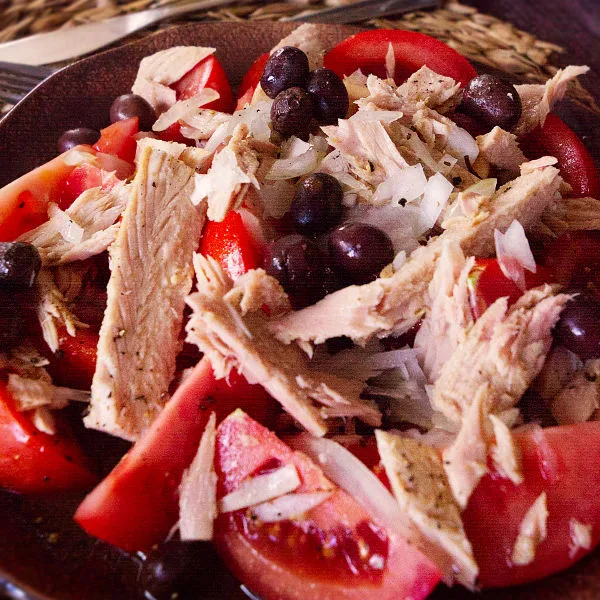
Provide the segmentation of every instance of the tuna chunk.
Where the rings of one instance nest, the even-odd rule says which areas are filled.
[[[376,430],[377,445],[381,459],[395,496],[403,510],[427,538],[445,558],[441,563],[451,564],[451,571],[458,582],[470,588],[474,587],[478,571],[471,545],[466,536],[458,507],[449,488],[440,456],[436,449],[415,440]]]
[[[297,28],[291,33],[285,37],[271,50],[271,54],[280,48],[287,46],[293,46],[298,48],[307,54],[309,61],[309,66],[311,70],[318,68],[323,66],[323,57],[329,46],[328,40],[326,36],[326,30],[317,24],[305,23]]]
[[[507,312],[507,298],[502,298],[496,301],[478,320],[442,370],[434,388],[433,397],[434,406],[453,422],[461,422],[463,416],[472,402],[474,390],[478,390],[484,385],[489,386],[485,404],[488,412],[500,413],[514,406],[539,373],[552,343],[552,330],[569,296],[564,294],[555,295],[552,287],[548,285],[528,291]]]
[[[162,113],[176,103],[176,92],[167,87],[179,80],[197,64],[215,52],[215,48],[210,48],[190,46],[175,46],[146,57],[141,60],[135,82],[132,87],[132,91],[146,99],[153,107],[158,114]]]
[[[116,222],[124,209],[129,193],[127,186],[118,183],[113,189],[106,191],[99,187],[89,189],[83,192],[66,211],[62,211],[55,205],[51,205],[49,213],[50,220],[21,236],[19,240],[31,243],[38,248],[44,266],[55,266],[83,260],[104,252],[116,237],[119,226]],[[78,241],[63,238],[65,222],[71,224]]]
[[[199,241],[203,224],[205,205],[196,208],[190,200],[194,184],[194,171],[180,161],[157,149],[148,146],[141,154],[138,169],[116,241],[110,248],[111,274],[107,291],[107,307],[101,329],[96,370],[93,380],[90,412],[85,419],[85,425],[134,441],[152,422],[168,398],[168,390],[175,371],[175,359],[181,348],[180,333],[183,320],[184,300],[191,288],[193,275],[192,258]]]
[[[543,167],[521,176],[502,187],[470,218],[453,219],[441,236],[430,240],[428,245],[415,250],[404,265],[390,278],[382,278],[362,286],[350,286],[327,296],[314,305],[271,321],[269,326],[278,339],[286,343],[297,340],[321,343],[332,337],[347,336],[358,342],[363,342],[372,335],[386,336],[393,332],[404,332],[421,317],[425,306],[428,287],[435,271],[436,264],[446,240],[457,241],[465,255],[488,256],[494,254],[494,229],[505,231],[515,218],[526,228],[536,224],[544,210],[554,199],[562,180],[554,167]]]
[[[550,402],[550,407],[553,415],[559,425],[573,424],[590,420],[600,407],[600,359],[595,359],[587,362],[583,368],[575,372],[564,387]]]
[[[206,173],[212,161],[212,154],[202,148],[190,147],[182,143],[163,141],[163,140],[147,137],[139,140],[137,144],[136,157],[136,162],[138,162],[145,148],[150,147],[164,152],[178,159],[192,169],[201,174]]]
[[[600,200],[589,197],[584,198],[565,198],[549,207],[549,208],[543,215],[543,222],[554,234],[559,235],[564,232],[570,230],[600,230]]]
[[[376,426],[380,420],[379,411],[369,403],[358,398],[365,384],[361,381],[341,378],[311,369],[308,357],[295,345],[284,345],[274,340],[267,326],[268,320],[255,301],[246,301],[244,296],[255,292],[242,281],[244,293],[240,294],[238,281],[234,285],[216,263],[199,256],[196,262],[199,291],[188,297],[187,303],[194,311],[187,326],[187,341],[196,344],[210,360],[217,378],[227,377],[233,367],[243,374],[249,382],[261,384],[302,426],[315,435],[324,435],[328,429],[326,419],[333,416],[356,416]],[[262,299],[279,285],[272,281],[258,297]],[[269,305],[280,304],[281,289]],[[242,306],[251,307],[254,311],[243,314]],[[261,278],[265,284],[268,279],[266,275]]]
[[[567,91],[569,82],[579,76],[588,72],[590,67],[584,66],[569,66],[564,69],[559,70],[554,76],[543,85],[539,84],[525,84],[515,86],[522,102],[522,115],[513,132],[518,136],[522,135],[532,130],[539,125],[543,125],[547,116],[555,104],[563,98]]]
[[[520,165],[527,161],[518,144],[516,135],[506,131],[497,126],[489,132],[476,138],[480,153],[490,164],[508,172],[513,178],[519,174]]]

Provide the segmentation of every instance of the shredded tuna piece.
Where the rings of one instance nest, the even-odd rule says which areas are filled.
[[[138,140],[136,154],[136,164],[147,146],[164,152],[178,159],[189,167],[193,169],[199,174],[206,173],[212,161],[212,154],[201,148],[187,146],[181,143],[165,141],[149,137]]]
[[[509,479],[516,485],[522,483],[524,478],[522,473],[521,456],[519,447],[515,443],[512,433],[506,424],[494,414],[489,417],[493,428],[495,443],[491,449],[491,456],[496,470],[500,475]]]
[[[580,549],[590,550],[592,546],[592,525],[582,523],[575,519],[570,519],[569,523],[571,543],[569,547],[569,555],[572,560]]]
[[[522,116],[513,131],[518,137],[532,130],[539,125],[543,125],[547,116],[555,104],[563,98],[567,91],[569,82],[579,76],[589,72],[589,66],[568,66],[564,69],[560,69],[545,85],[537,84],[525,84],[515,86],[522,102]]]
[[[175,359],[181,347],[179,336],[183,320],[184,299],[191,289],[193,272],[192,260],[203,226],[205,206],[195,207],[190,200],[194,183],[194,172],[182,162],[157,149],[146,147],[139,160],[138,169],[116,241],[110,248],[111,274],[107,290],[107,307],[100,332],[97,366],[92,385],[92,398],[90,412],[85,419],[86,425],[133,441],[150,425],[168,398],[168,389],[175,372]]]
[[[502,298],[493,303],[479,319],[442,369],[433,391],[433,404],[451,421],[460,422],[472,401],[473,390],[480,390],[482,385],[489,385],[488,396],[485,401],[487,411],[497,413],[514,406],[539,373],[552,343],[552,330],[558,319],[562,309],[571,296],[563,294],[554,295],[553,287],[547,285],[527,292],[507,311],[507,298]]]
[[[547,522],[548,514],[546,498],[546,493],[542,492],[537,498],[525,515],[519,527],[519,533],[513,548],[511,559],[514,565],[523,566],[529,564],[534,560],[537,548],[546,538],[547,534]]]
[[[556,236],[568,230],[600,230],[600,200],[589,197],[584,198],[565,198],[551,206],[543,215],[543,222]]]
[[[222,221],[229,210],[240,208],[250,185],[258,189],[259,185],[255,175],[259,167],[258,154],[248,139],[249,130],[247,125],[240,123],[235,129],[231,138],[226,146],[215,155],[211,166],[206,175],[197,175],[194,193],[193,202],[199,202],[206,198],[208,202],[208,219],[215,221]]]
[[[473,322],[467,287],[467,279],[474,264],[474,257],[466,259],[458,243],[454,241],[448,241],[444,246],[429,287],[427,305],[429,309],[416,336],[414,347],[423,350],[423,370],[430,382],[435,382],[443,365],[450,357],[458,345],[465,337]]]
[[[268,329],[266,316],[262,311],[248,312],[242,317],[240,306],[256,306],[255,302],[244,302],[244,297],[236,291],[237,282],[233,285],[215,262],[196,261],[201,268],[197,272],[200,290],[188,297],[186,302],[194,311],[186,328],[188,342],[196,344],[210,359],[217,379],[226,377],[232,368],[236,368],[250,383],[259,383],[299,422],[314,435],[323,435],[327,430],[326,417],[331,416],[356,416],[372,424],[378,424],[380,419],[379,411],[369,403],[358,398],[365,384],[357,380],[340,378],[311,369],[306,355],[295,345],[284,345],[274,340]]]
[[[153,107],[158,115],[175,104],[176,100],[175,90],[171,90],[168,86],[178,81],[197,64],[215,52],[215,48],[209,48],[189,46],[177,46],[158,52],[141,60],[135,82],[132,87],[132,92],[145,98]]]
[[[407,330],[421,317],[429,284],[435,271],[436,264],[446,240],[457,240],[465,255],[488,256],[494,252],[494,229],[504,230],[517,218],[526,229],[536,223],[542,213],[558,192],[561,180],[557,169],[550,167],[536,169],[503,186],[472,216],[453,219],[444,233],[430,241],[427,246],[418,248],[392,277],[379,279],[362,286],[351,286],[330,294],[314,305],[271,321],[269,326],[278,339],[286,343],[297,340],[321,343],[332,337],[347,336],[361,344],[373,334],[385,335],[394,332],[400,333]]]
[[[64,213],[74,224],[84,230],[81,240],[75,243],[65,239],[61,233],[59,223],[53,218],[34,229],[22,235],[18,240],[34,244],[38,249],[44,266],[53,266],[87,259],[106,250],[109,245],[114,241],[118,228],[117,220],[121,214],[127,201],[128,193],[128,187],[121,184],[109,190],[104,190],[100,187],[92,188],[83,192]]]
[[[564,387],[550,403],[551,412],[559,425],[573,424],[588,421],[600,407],[600,359],[595,359],[587,362],[583,368],[575,372]]]
[[[507,171],[510,175],[514,177],[518,175],[520,171],[520,165],[528,160],[525,156],[519,146],[517,140],[517,136],[496,126],[489,132],[476,138],[480,153],[490,164]]]
[[[73,390],[69,388],[59,387],[53,385],[48,374],[44,369],[40,369],[47,376],[41,376],[34,379],[23,377],[14,373],[9,373],[7,388],[15,401],[17,410],[22,411],[34,410],[41,407],[45,407],[49,409],[61,409],[67,406],[70,400],[85,402],[89,400],[89,393],[82,390]]]
[[[268,307],[270,317],[280,316],[291,310],[289,298],[277,280],[267,275],[263,269],[252,269],[237,279],[234,286],[225,296],[225,300],[235,306],[239,306],[242,317],[251,312],[261,310],[264,306]]]
[[[318,25],[309,23],[305,23],[297,28],[284,38],[271,50],[271,54],[280,48],[287,46],[293,46],[298,48],[304,52],[308,57],[310,71],[323,66],[323,58],[325,51],[328,47],[329,43],[324,29]]]
[[[376,430],[377,444],[381,459],[395,496],[403,510],[421,531],[426,538],[435,543],[451,562],[457,581],[471,589],[475,586],[478,570],[469,541],[466,536],[458,507],[449,488],[440,457],[436,449],[411,439]]]

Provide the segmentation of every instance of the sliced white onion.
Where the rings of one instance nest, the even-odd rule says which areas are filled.
[[[474,162],[477,158],[479,154],[479,148],[475,139],[464,129],[455,125],[451,125],[450,130],[445,150],[459,159],[468,156],[471,162]]]
[[[496,254],[500,268],[505,276],[514,281],[523,291],[525,288],[524,269],[536,273],[536,264],[523,227],[518,220],[514,220],[503,235],[497,228],[494,232]]]
[[[58,205],[54,203],[49,203],[48,212],[49,219],[55,223],[58,231],[63,238],[70,243],[77,244],[83,240],[84,234],[84,229],[69,217],[67,213],[58,207]]]
[[[424,192],[427,184],[427,179],[421,164],[417,164],[406,168],[390,170],[385,180],[378,186],[373,198],[375,204],[381,204],[389,200],[396,204],[402,200],[409,202],[413,201],[420,197]]]
[[[300,485],[300,481],[295,465],[289,464],[273,472],[251,478],[242,482],[238,489],[228,494],[221,499],[219,503],[219,508],[220,512],[224,513],[242,509],[273,499],[293,491]]]
[[[290,159],[301,156],[307,152],[311,149],[311,144],[296,137],[296,136],[292,136],[284,141],[281,146],[281,157]]]
[[[93,164],[97,161],[95,155],[85,151],[80,150],[76,148],[72,148],[63,155],[62,159],[65,164],[69,166],[77,166],[83,163],[89,163]]]
[[[217,478],[214,468],[214,461],[216,437],[216,414],[212,412],[201,439],[197,453],[189,468],[184,472],[180,486],[179,507],[180,513],[179,526],[182,541],[191,541],[195,540],[208,541],[213,538],[213,524],[217,514],[216,491]]]
[[[238,210],[247,232],[249,233],[252,240],[254,240],[262,248],[265,244],[265,240],[261,220],[248,209],[243,207]]]
[[[497,178],[488,178],[479,181],[476,183],[470,186],[463,192],[464,194],[471,193],[477,194],[486,197],[490,197],[494,195],[496,190],[497,182]]]
[[[229,123],[223,123],[218,127],[209,139],[204,147],[204,149],[212,154],[220,147],[231,134],[229,130]]]
[[[403,115],[402,111],[398,111],[376,110],[378,111],[360,109],[360,110],[350,117],[349,121],[376,121],[388,124],[400,119]]]
[[[423,224],[429,228],[433,227],[446,205],[453,190],[453,185],[440,173],[436,173],[428,181],[425,187],[420,207]]]
[[[320,467],[328,478],[345,491],[382,525],[391,532],[395,532],[406,540],[413,543],[421,543],[421,537],[402,510],[393,496],[369,468],[344,447],[330,439],[313,437],[309,434],[301,434],[285,440],[293,449],[305,453]]]
[[[407,257],[407,255],[406,251],[402,250],[402,251],[397,252],[392,264],[394,271],[396,272],[403,266],[406,261]]]
[[[210,88],[203,88],[202,91],[188,99],[177,102],[165,112],[161,114],[154,124],[152,129],[159,132],[165,130],[173,124],[181,120],[185,121],[191,117],[199,108],[218,99],[220,95],[218,92]]]
[[[295,178],[314,171],[318,167],[319,155],[317,151],[314,147],[310,147],[310,149],[298,156],[287,158],[279,159],[275,161],[266,176],[266,180],[282,180]]]
[[[385,59],[386,73],[388,78],[393,79],[395,78],[396,62],[394,48],[390,41],[388,48]]]
[[[253,516],[265,523],[287,520],[291,520],[299,517],[322,503],[332,495],[333,491],[315,491],[317,492],[294,493],[285,495],[268,502],[265,502],[252,507],[251,511]]]

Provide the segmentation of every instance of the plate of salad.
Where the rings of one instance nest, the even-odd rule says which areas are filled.
[[[146,598],[378,599],[471,598],[578,598],[599,593],[597,545],[600,533],[600,358],[598,252],[600,245],[600,181],[594,161],[578,135],[553,112],[573,81],[589,68],[569,65],[544,84],[524,84],[481,71],[441,41],[413,32],[309,25],[220,23],[181,26],[90,58],[58,72],[23,100],[0,124],[4,168],[0,176],[0,320],[0,514],[0,569],[8,597],[67,599]]]

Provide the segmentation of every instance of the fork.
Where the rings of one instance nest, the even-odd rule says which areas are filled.
[[[49,76],[54,73],[57,69],[44,66],[33,66],[16,63],[0,62],[0,104],[3,103],[15,104],[25,95]]]

